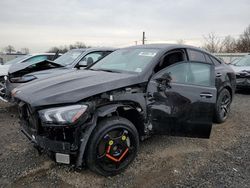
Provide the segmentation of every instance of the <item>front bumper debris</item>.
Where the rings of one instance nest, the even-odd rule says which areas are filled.
[[[70,154],[75,154],[75,152],[72,152],[71,149],[71,145],[69,142],[65,142],[61,141],[51,140],[43,136],[36,135],[35,133],[30,130],[27,130],[22,124],[21,131],[30,141],[41,149],[51,152],[58,153],[56,152]]]

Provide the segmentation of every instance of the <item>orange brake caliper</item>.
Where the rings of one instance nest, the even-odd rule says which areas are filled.
[[[109,144],[109,145],[106,152],[106,157],[110,159],[115,162],[120,162],[124,157],[127,153],[129,149],[127,147],[126,149],[123,153],[118,159],[114,157],[111,155],[110,156],[111,145],[113,144]]]

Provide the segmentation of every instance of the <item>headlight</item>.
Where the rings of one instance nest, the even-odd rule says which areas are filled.
[[[52,124],[50,123],[59,124],[71,124],[76,122],[86,111],[88,107],[87,105],[70,105],[72,106],[53,108],[47,109],[39,111],[39,116],[41,117],[42,121],[42,122]]]
[[[26,76],[18,77],[10,78],[10,81],[16,83],[25,83],[36,79],[36,77],[32,75],[28,75]]]

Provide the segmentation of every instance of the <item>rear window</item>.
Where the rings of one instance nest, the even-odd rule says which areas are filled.
[[[206,62],[205,57],[203,53],[195,50],[187,50],[188,52],[189,60],[191,61]]]

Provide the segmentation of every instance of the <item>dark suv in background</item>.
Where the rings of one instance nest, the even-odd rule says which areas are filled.
[[[136,46],[117,50],[85,70],[80,70],[76,73],[70,73],[53,77],[28,84],[14,90],[13,95],[18,101],[22,132],[33,142],[38,150],[51,153],[57,163],[74,164],[78,169],[86,164],[91,170],[106,176],[118,174],[128,166],[134,159],[137,153],[139,145],[139,139],[143,140],[153,134],[163,134],[175,136],[184,136],[209,138],[212,127],[213,118],[218,122],[226,121],[235,90],[235,75],[232,69],[212,55],[201,49],[184,45],[157,44],[151,45]]]

